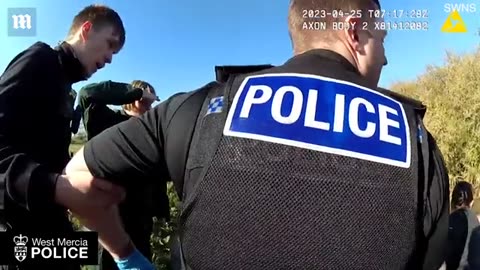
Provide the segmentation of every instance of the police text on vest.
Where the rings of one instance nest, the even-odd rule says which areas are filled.
[[[267,74],[246,78],[236,94],[228,115],[223,135],[240,137],[277,143],[377,162],[403,167],[410,167],[410,134],[408,122],[402,105],[398,102],[373,90],[346,82],[313,75],[293,74]]]

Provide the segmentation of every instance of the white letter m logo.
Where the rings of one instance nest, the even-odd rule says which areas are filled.
[[[12,15],[13,23],[13,28],[16,29],[31,29],[32,27],[31,20],[31,16],[27,14],[23,14],[25,15]]]
[[[31,37],[36,35],[36,27],[37,29],[36,23],[37,15],[36,8],[28,8],[8,8],[8,14],[7,18],[8,22],[8,36],[24,37],[29,36]]]

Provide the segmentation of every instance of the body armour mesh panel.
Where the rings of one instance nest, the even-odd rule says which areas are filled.
[[[184,253],[187,264],[194,270],[212,269],[247,270],[264,269],[380,269],[384,270],[403,269],[415,245],[416,186],[413,170],[283,145],[234,137],[223,137],[209,169],[199,184],[191,201],[182,216]]]

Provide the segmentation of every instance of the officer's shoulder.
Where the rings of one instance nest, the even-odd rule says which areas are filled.
[[[172,118],[177,111],[188,99],[192,98],[196,95],[200,94],[200,92],[205,91],[209,91],[217,87],[221,87],[221,83],[213,81],[206,84],[201,87],[191,91],[185,92],[179,92],[174,94],[167,99],[156,106],[156,110],[160,111],[163,116],[167,119]]]
[[[195,95],[202,91],[208,91],[216,87],[221,87],[221,83],[214,81],[210,81],[212,82],[207,83],[204,85],[194,90],[193,90],[186,92],[179,92],[174,94],[168,98],[165,102],[166,104],[167,102],[169,106],[181,105],[180,104],[185,102],[187,99],[191,98]]]
[[[419,113],[423,117],[426,111],[426,107],[421,101],[404,95],[394,91],[379,87],[377,90],[379,92],[401,103],[405,106],[407,106],[411,107]]]
[[[196,95],[200,94],[200,92],[212,92],[224,87],[227,82],[230,78],[242,77],[255,74],[272,68],[275,66],[268,64],[260,64],[256,65],[247,65],[215,66],[215,70],[216,80],[209,82],[198,88],[192,91],[176,93],[163,102],[157,106],[159,110],[165,110],[167,118],[173,115],[178,109],[183,104],[189,99],[193,98]]]
[[[263,72],[275,67],[270,64],[257,64],[255,65],[231,65],[215,66],[216,81],[223,83],[227,82],[230,77],[234,76],[238,76],[245,75],[243,76],[252,75],[256,73]]]

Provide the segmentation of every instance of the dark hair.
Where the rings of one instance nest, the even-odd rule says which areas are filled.
[[[459,181],[455,186],[452,193],[452,198],[451,205],[452,203],[452,208],[464,206],[462,205],[469,205],[473,200],[473,188],[471,184],[465,181]]]
[[[108,26],[113,26],[115,32],[119,37],[119,49],[122,48],[125,42],[125,29],[122,21],[118,13],[112,9],[104,5],[94,4],[95,5],[90,5],[81,10],[74,18],[72,24],[68,33],[72,34],[78,30],[81,25],[87,21],[92,22],[92,29],[97,30],[103,27]]]

